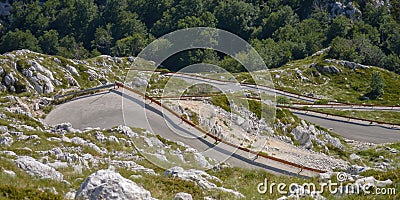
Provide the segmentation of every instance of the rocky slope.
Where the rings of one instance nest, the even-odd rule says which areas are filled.
[[[103,56],[83,61],[73,60],[39,54],[24,50],[1,55],[1,83],[3,91],[0,96],[0,197],[16,198],[65,199],[131,198],[150,199],[211,199],[262,198],[266,196],[258,193],[256,186],[266,178],[287,183],[302,181],[296,178],[276,177],[262,171],[234,168],[227,165],[219,165],[206,172],[193,169],[184,169],[178,166],[167,169],[161,169],[145,160],[141,153],[146,153],[146,149],[134,149],[134,143],[141,140],[143,145],[159,151],[151,152],[172,165],[174,162],[163,154],[172,153],[186,161],[202,163],[206,165],[213,165],[213,161],[200,155],[184,144],[166,140],[159,137],[155,133],[124,126],[103,130],[96,128],[77,130],[67,123],[51,127],[42,123],[42,119],[51,109],[54,103],[49,96],[72,90],[94,86],[116,80],[122,80],[125,68],[130,67],[135,60],[131,58],[115,58]],[[332,135],[327,131],[300,120],[285,110],[281,110],[275,127],[268,127],[255,123],[248,123],[256,118],[249,110],[242,110],[231,124],[242,132],[254,127],[273,130],[269,136],[271,147],[265,152],[309,166],[330,169],[335,165],[339,165],[353,176],[353,180],[362,179],[367,168],[384,170],[388,177],[396,181],[391,174],[397,172],[400,147],[393,145],[378,146],[370,144],[362,144],[352,141],[345,141]],[[214,107],[217,111],[213,120],[220,121],[221,127],[214,130],[222,132],[228,130],[222,121],[223,116],[229,114],[221,108]],[[201,122],[205,127],[212,121],[203,116]],[[183,106],[194,110],[194,104],[187,103]],[[192,157],[182,156],[183,152],[191,152]],[[270,198],[280,198],[280,194],[271,194]],[[369,178],[369,182],[380,183]],[[374,176],[382,181],[388,180]],[[306,197],[311,194],[301,194]],[[320,175],[326,178],[329,175]]]

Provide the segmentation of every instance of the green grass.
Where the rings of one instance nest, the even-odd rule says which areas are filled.
[[[367,120],[372,120],[382,122],[398,124],[400,125],[400,112],[392,111],[369,111],[349,110],[325,109],[309,108],[308,108],[308,110],[312,110],[322,112],[328,114],[332,114],[341,116],[346,117],[353,117],[362,119]]]
[[[39,122],[28,116],[23,114],[19,114],[8,112],[4,112],[9,118],[13,118],[21,121],[23,124],[34,127],[39,127],[43,128],[43,125]]]
[[[221,107],[223,109],[228,112],[231,112],[231,109],[229,101],[227,97],[225,96],[213,96],[210,101],[213,105]]]
[[[43,107],[42,110],[45,114],[49,114],[52,109],[53,109],[53,105],[50,105]]]
[[[15,163],[5,158],[0,158],[0,167],[5,169],[14,171],[16,174],[15,178],[4,173],[0,172],[0,199],[62,199],[62,195],[55,195],[47,191],[43,192],[39,191],[38,188],[52,187],[56,188],[57,192],[64,193],[67,189],[67,185],[63,183],[51,180],[47,180],[34,178],[29,175],[25,172],[18,168]]]
[[[332,100],[345,103],[351,103],[362,104],[360,103],[383,105],[399,105],[400,83],[400,75],[376,67],[372,67],[368,69],[354,71],[351,69],[332,63],[328,63],[324,61],[325,57],[321,56],[319,57],[309,57],[302,60],[293,61],[280,68],[274,69],[270,71],[272,77],[276,88],[294,93],[303,95],[312,92],[316,95],[322,96]],[[381,99],[373,100],[359,100],[360,97],[370,92],[371,88],[370,89],[371,76],[375,71],[380,71],[385,80],[385,93]],[[317,73],[317,69],[309,66],[314,63],[322,66],[326,65],[330,66],[333,65],[342,70],[342,72],[335,74],[327,74]],[[299,75],[296,74],[296,67],[302,72],[302,76],[307,77],[311,82],[302,81]],[[280,78],[275,78],[276,74],[280,76]]]
[[[185,151],[186,149],[186,148],[177,144],[176,142],[168,140],[164,138],[159,135],[156,135],[157,138],[163,143],[167,145],[170,145],[171,147],[171,149],[178,149],[182,151]]]

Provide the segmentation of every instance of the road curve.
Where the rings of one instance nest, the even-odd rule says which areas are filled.
[[[249,153],[232,147],[223,143],[219,143],[218,145],[214,145],[214,140],[209,137],[203,138],[204,134],[184,123],[177,117],[167,112],[161,112],[163,108],[155,104],[145,104],[145,100],[141,96],[123,89],[119,89],[78,98],[58,106],[49,113],[45,120],[45,124],[54,125],[65,122],[70,122],[74,128],[83,129],[89,127],[109,128],[123,124],[129,126],[147,129],[167,139],[174,141],[180,141],[196,149],[205,155],[218,161],[223,161],[231,164],[235,166],[251,168],[261,168],[273,174],[295,176],[307,177],[316,176],[315,172],[308,171],[304,170],[298,174],[299,169],[276,161],[260,157],[253,161],[254,155],[249,155]]]
[[[312,123],[317,124],[323,127],[331,129],[335,133],[345,138],[364,142],[375,143],[387,143],[400,142],[400,130],[399,126],[387,126],[383,125],[371,124],[369,122],[358,120],[349,120],[345,118],[341,117],[332,116],[326,117],[326,115],[321,114],[308,111],[309,112],[290,109],[292,113],[296,114],[299,117]]]
[[[365,122],[356,123],[354,122],[349,122],[338,117],[328,116],[319,114],[317,115],[304,114],[304,112],[296,111],[295,114],[301,118],[326,128],[332,128],[332,131],[340,135],[345,138],[352,139],[364,142],[381,143],[400,142],[400,130],[397,128],[393,129],[374,124],[369,124]],[[183,74],[173,74],[174,77],[182,79],[190,83],[207,83],[226,91],[234,88],[231,83]],[[315,99],[299,96],[262,86],[258,87],[247,85],[240,85],[241,88],[245,90],[258,90],[270,94],[274,94],[281,96],[286,96],[295,99],[311,102],[315,102]],[[399,111],[400,108],[394,107],[374,106],[376,107],[365,106],[337,105],[333,104],[334,108],[342,106],[344,109],[371,110],[390,110]],[[314,107],[323,107],[327,108],[332,106],[329,105],[315,105]]]

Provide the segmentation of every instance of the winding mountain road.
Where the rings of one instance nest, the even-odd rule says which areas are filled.
[[[45,124],[54,125],[65,122],[70,122],[74,128],[83,129],[89,127],[111,128],[123,124],[128,126],[147,129],[167,139],[174,141],[180,141],[196,149],[204,155],[221,162],[226,162],[234,166],[253,168],[260,168],[274,174],[281,175],[308,177],[316,176],[315,172],[304,170],[300,173],[300,169],[295,167],[272,160],[266,158],[260,157],[254,160],[254,155],[223,143],[214,144],[215,141],[209,137],[204,138],[204,134],[192,127],[184,123],[177,117],[167,112],[162,112],[163,108],[153,103],[149,104],[140,96],[124,89],[119,89],[78,98],[58,106],[49,113],[45,120]]]
[[[198,150],[204,155],[221,162],[226,162],[236,166],[252,168],[261,168],[275,174],[284,175],[308,177],[316,176],[316,172],[304,170],[299,173],[300,169],[268,158],[260,157],[254,160],[254,156],[246,152],[223,143],[214,144],[215,140],[209,137],[204,137],[204,133],[199,131],[187,124],[182,122],[181,119],[168,112],[163,112],[163,108],[156,104],[149,104],[150,102],[139,95],[130,91],[121,88],[121,89],[80,97],[66,103],[58,106],[49,113],[45,120],[45,124],[54,125],[65,122],[70,122],[74,128],[83,129],[89,127],[111,128],[123,124],[128,126],[146,129],[158,134],[167,139],[174,141],[180,141]],[[349,122],[344,119],[329,117],[316,113],[291,110],[301,118],[322,126],[327,128],[331,128],[334,132],[346,138],[352,139],[365,142],[380,143],[396,142],[400,141],[400,130],[398,127],[394,128],[390,128],[378,125],[373,125],[355,121]],[[259,87],[235,84],[202,78],[179,74],[177,77],[182,79],[190,83],[205,83],[213,85],[223,91],[250,90],[258,90],[266,93],[287,96],[292,98],[310,102],[316,101],[315,99],[299,96],[265,87]],[[390,109],[386,107],[378,108],[372,107],[368,109]]]
[[[329,129],[345,138],[352,139],[364,142],[375,143],[385,143],[400,142],[400,126],[388,127],[376,124],[371,124],[365,121],[348,121],[344,118],[324,115],[316,113],[308,112],[308,115],[304,112],[292,110],[300,118]],[[249,85],[243,85],[237,86],[237,84],[194,76],[185,74],[173,74],[173,77],[182,79],[189,83],[203,83],[212,85],[218,88],[222,91],[228,91],[249,90],[264,92],[265,93],[273,95],[274,93],[279,96],[283,96],[312,103],[315,99],[300,96],[270,88],[261,86],[257,87]],[[380,106],[343,105],[339,104],[333,104],[331,105],[306,105],[310,107],[321,108],[350,109],[368,111],[400,111],[400,107]],[[305,105],[297,105],[299,108]]]

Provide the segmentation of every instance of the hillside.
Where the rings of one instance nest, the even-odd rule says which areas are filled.
[[[298,94],[342,103],[365,104],[390,105],[399,106],[400,89],[400,76],[392,72],[373,66],[367,66],[347,61],[328,59],[326,54],[316,56],[308,57],[302,60],[292,61],[280,68],[269,70],[274,82],[274,86],[278,89]],[[373,74],[379,72],[384,79],[384,94],[377,99],[373,99],[368,96],[371,91],[371,79]]]
[[[59,198],[71,199],[76,195],[82,198],[91,193],[88,185],[95,184],[96,179],[107,182],[108,187],[117,189],[123,187],[107,181],[118,180],[137,189],[117,195],[140,195],[162,199],[171,199],[179,192],[187,192],[196,199],[207,197],[221,199],[250,198],[278,198],[283,196],[277,193],[269,194],[258,194],[255,181],[260,183],[266,178],[272,181],[282,181],[286,183],[304,183],[306,179],[276,176],[263,171],[238,168],[223,164],[206,171],[182,171],[178,168],[162,169],[146,160],[143,154],[153,154],[160,159],[166,159],[173,165],[175,156],[183,155],[185,161],[211,164],[214,162],[184,144],[166,140],[154,133],[132,127],[120,126],[108,129],[91,128],[83,130],[76,130],[69,123],[50,126],[43,124],[43,119],[58,103],[52,100],[53,95],[90,87],[118,80],[122,81],[125,70],[133,65],[145,67],[149,63],[138,60],[134,63],[135,58],[121,58],[102,56],[85,60],[72,60],[61,57],[50,56],[25,50],[21,50],[1,55],[3,66],[2,80],[3,90],[0,100],[0,155],[1,162],[0,185],[0,196],[6,198],[54,199]],[[287,110],[277,109],[273,135],[268,136],[269,146],[264,153],[286,159],[307,166],[328,170],[327,174],[321,174],[319,179],[315,178],[311,181],[316,183],[326,177],[335,176],[332,170],[345,170],[357,180],[371,175],[382,181],[389,179],[393,182],[386,187],[395,187],[394,183],[398,182],[399,144],[389,144],[375,145],[346,140],[323,128],[313,125],[298,118]],[[227,115],[226,111],[217,107],[226,107],[219,101],[205,102],[207,106],[216,106],[219,124],[228,123],[232,126],[221,125],[223,130],[242,130],[249,126],[221,117]],[[236,114],[247,120],[253,120],[256,110],[239,110]],[[182,105],[185,112],[194,111],[199,103],[188,101]],[[201,117],[204,128],[208,127],[207,116],[187,114],[193,122]],[[154,84],[149,93],[159,90],[164,84]],[[337,199],[335,195],[323,192],[322,196],[331,199]],[[168,105],[176,109],[177,102],[169,101]],[[373,196],[369,198],[388,199],[389,196]],[[138,151],[133,147],[137,145],[146,150]],[[365,199],[365,196],[353,196],[354,199]],[[162,80],[162,75],[155,74],[157,80]],[[106,190],[102,190],[104,195],[111,194]],[[140,76],[149,76],[144,72],[140,72]],[[260,130],[263,124],[255,124]],[[172,155],[163,156],[162,152]],[[176,173],[181,174],[174,178]]]
[[[203,200],[238,199],[383,199],[400,199],[400,0],[174,0],[0,0],[0,199],[146,199]],[[173,39],[163,36],[178,30],[199,30],[191,27],[209,27],[208,31],[201,31],[198,39],[186,35]],[[156,58],[145,60],[140,54],[152,41],[157,41],[147,54]],[[163,57],[164,50],[184,49],[159,62],[157,57]],[[223,33],[231,33],[241,39],[228,41]],[[194,48],[197,42],[207,44],[207,49]],[[245,70],[246,64],[259,71]],[[265,86],[258,88],[253,84],[257,81]],[[174,73],[185,69],[194,73]],[[182,45],[190,40],[188,49]],[[235,50],[238,45],[246,51]],[[210,64],[204,68],[201,63]]]

